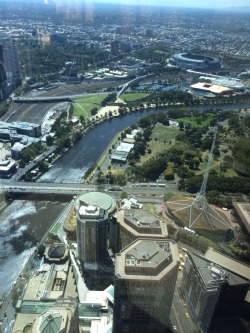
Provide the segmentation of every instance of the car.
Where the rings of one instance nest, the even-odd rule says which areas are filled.
[[[187,318],[189,318],[189,313],[187,312],[185,313]]]

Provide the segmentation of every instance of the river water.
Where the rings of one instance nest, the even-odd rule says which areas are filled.
[[[15,200],[4,210],[0,216],[0,298],[8,292],[22,270],[25,264],[34,250],[37,244],[48,230],[67,203],[58,202],[36,201]]]
[[[105,149],[110,143],[116,134],[132,124],[138,121],[142,118],[153,113],[158,112],[154,109],[146,109],[141,112],[135,112],[127,114],[122,117],[116,117],[102,123],[89,132],[73,147],[66,153],[57,160],[47,173],[43,174],[38,180],[38,182],[74,183],[79,183],[88,169],[92,166],[95,165],[101,155]],[[212,108],[217,109],[230,110],[242,108],[240,109],[248,108],[249,104],[244,104],[240,105],[202,106],[197,109],[201,111],[207,110]],[[168,112],[170,109],[160,109],[159,112]]]

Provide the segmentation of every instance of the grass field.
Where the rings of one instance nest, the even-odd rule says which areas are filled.
[[[78,99],[74,100],[73,105],[73,115],[78,117],[82,115],[83,115],[86,120],[90,115],[91,117],[91,110],[95,107],[97,107],[99,109],[101,107],[101,103],[104,99],[107,96],[105,95],[98,95],[94,96],[85,97]]]
[[[61,223],[57,223],[53,228],[51,231],[51,233],[55,235],[55,233],[56,235],[61,226]]]
[[[132,93],[122,94],[119,98],[126,102],[131,102],[139,100],[148,96],[150,94],[146,93],[142,93],[138,92],[139,93]]]
[[[189,124],[194,127],[203,127],[209,124],[210,122],[213,118],[212,116],[208,116],[204,121],[202,116],[198,118],[194,116],[190,115],[192,116],[188,117],[178,118],[178,122],[183,121],[184,124]],[[197,120],[200,120],[200,123],[197,122]]]
[[[227,169],[226,172],[222,173],[223,176],[227,177],[231,177],[238,176],[238,174],[232,169]],[[212,169],[216,171],[219,174],[217,175],[221,175],[221,173],[220,166],[218,165],[213,168]]]
[[[151,136],[152,140],[156,140],[161,142],[164,143],[164,142],[166,143],[175,138],[179,132],[180,131],[176,128],[172,128],[164,125],[160,123],[157,123],[154,127],[153,131]]]
[[[151,150],[151,154],[147,154],[141,157],[140,164],[142,164],[152,157],[152,156],[156,155],[164,150],[165,150],[172,146],[170,145],[169,141],[173,141],[176,136],[179,132],[180,131],[176,128],[171,128],[163,125],[159,123],[157,123],[154,128],[151,135],[151,141],[149,141],[148,145]]]
[[[155,50],[154,53],[163,54],[169,55],[169,52],[168,52],[161,50]]]

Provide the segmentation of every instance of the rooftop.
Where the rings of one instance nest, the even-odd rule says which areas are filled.
[[[250,234],[250,203],[236,202],[234,202],[233,205],[238,214],[246,228],[249,234]]]
[[[157,237],[161,237],[161,235],[167,237],[168,233],[166,224],[162,221],[155,215],[151,213],[146,210],[138,209],[126,209],[118,211],[117,219],[121,226],[127,229],[132,233],[137,233],[138,235],[143,234],[150,234],[151,236],[156,235]]]
[[[177,246],[174,241],[157,239],[153,240],[138,239],[132,243],[121,251],[120,253],[116,255],[116,265],[115,263],[116,276],[120,278],[133,279],[141,279],[143,275],[143,279],[152,279],[153,275],[155,279],[160,279],[174,267],[178,263],[179,259],[178,250]]]
[[[208,91],[214,94],[223,94],[232,92],[232,89],[221,85],[219,85],[203,82],[198,82],[198,83],[191,85],[191,88],[200,90],[204,91]]]
[[[250,266],[229,257],[219,252],[214,250],[213,248],[209,248],[205,254],[205,258],[221,266],[227,269],[244,278],[250,280]]]
[[[100,217],[101,213],[100,208],[96,206],[90,206],[92,205],[87,206],[81,205],[79,209],[79,214],[81,218],[94,218],[96,219]]]
[[[194,253],[188,253],[189,258],[191,258],[191,259],[195,265],[207,289],[211,289],[218,288],[222,283],[226,281],[231,285],[244,284],[248,282],[248,281],[226,269],[218,265],[211,261],[206,259],[206,258]]]
[[[64,295],[65,287],[67,280],[67,276],[68,272],[69,262],[65,262],[67,263],[61,265],[51,264],[52,265],[47,264],[43,265],[39,270],[39,271],[35,273],[29,281],[24,295],[23,300],[28,300],[39,301],[45,298],[48,300],[55,300],[59,297]]]
[[[108,213],[111,214],[109,213],[115,212],[114,211],[116,207],[116,203],[112,196],[102,192],[89,192],[80,196],[76,199],[75,204],[76,210],[80,209],[80,205],[85,204],[85,206],[91,205],[92,206],[97,206],[104,210]]]

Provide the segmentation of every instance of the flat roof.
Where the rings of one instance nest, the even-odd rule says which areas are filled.
[[[64,288],[67,282],[67,276],[69,264],[69,261],[64,264],[59,265],[53,264],[46,264],[41,267],[38,272],[33,275],[29,281],[24,295],[23,300],[34,300],[40,301],[40,299],[46,298],[51,300],[55,300],[59,297],[64,295]]]
[[[213,248],[209,248],[206,252],[205,254],[205,258],[215,263],[228,270],[249,280],[250,280],[250,266],[229,257],[219,252],[214,250]]]
[[[155,280],[160,280],[176,266],[178,266],[179,261],[179,257],[177,244],[173,241],[169,240],[156,239],[152,240],[138,239],[126,247],[119,253],[116,255],[115,264],[115,273],[117,277],[122,279]]]
[[[167,238],[168,232],[166,224],[155,215],[143,209],[120,209],[117,214],[117,220],[120,224],[122,226],[128,230],[133,234],[137,234],[139,236],[148,235],[152,237],[159,237],[163,236]]]
[[[84,194],[83,194],[77,198],[75,202],[75,206],[76,210],[80,208],[81,203],[79,202],[83,202],[87,205],[97,206],[106,211],[110,214],[111,213],[115,210],[116,206],[116,202],[112,196],[108,194],[101,192],[89,192]]]
[[[121,151],[117,151],[117,150],[111,155],[111,159],[114,160],[116,160],[124,162],[126,162],[128,156],[128,152]]]
[[[210,289],[219,288],[219,287],[223,281],[226,281],[231,285],[245,284],[249,281],[235,274],[224,267],[220,265],[214,263],[214,260],[209,260],[206,258],[194,253],[188,253],[188,257],[192,260],[202,279],[207,289]]]
[[[217,85],[205,82],[198,82],[198,83],[191,85],[191,88],[199,90],[206,91],[210,92],[214,94],[220,94],[232,92],[233,90],[227,87],[221,85]]]
[[[100,207],[96,206],[89,205],[87,206],[81,205],[79,209],[79,214],[81,218],[99,218],[101,214],[100,209]]]
[[[233,206],[241,219],[247,230],[250,235],[250,203],[237,202],[233,202]]]

